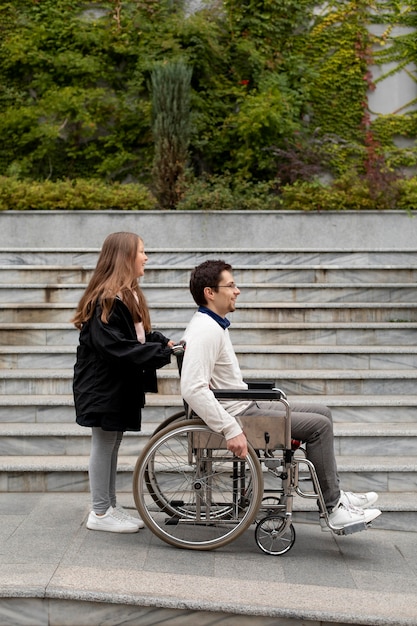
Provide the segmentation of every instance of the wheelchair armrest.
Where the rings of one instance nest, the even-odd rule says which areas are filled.
[[[275,388],[275,383],[274,381],[262,380],[244,380],[244,382],[248,384],[248,389],[267,389],[271,390],[271,389]]]
[[[286,397],[285,393],[281,390],[276,388],[272,389],[259,389],[216,389],[212,391],[217,399],[227,399],[250,400],[279,400]]]

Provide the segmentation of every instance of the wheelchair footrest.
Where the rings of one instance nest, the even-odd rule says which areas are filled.
[[[356,523],[349,524],[345,526],[341,529],[337,531],[336,530],[337,534],[346,535],[355,534],[353,533],[360,532],[365,530],[370,526],[364,522],[354,522]]]

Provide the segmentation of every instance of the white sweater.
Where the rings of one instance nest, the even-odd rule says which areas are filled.
[[[248,406],[251,402],[233,401],[217,401],[211,389],[246,389],[247,385],[243,380],[236,355],[231,342],[228,330],[223,328],[210,316],[201,312],[196,312],[190,321],[185,331],[183,338],[186,344],[181,376],[181,393],[183,398],[197,415],[214,431],[223,434],[227,440],[240,434],[242,430],[235,417]]]

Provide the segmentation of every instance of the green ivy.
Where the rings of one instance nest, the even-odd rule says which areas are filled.
[[[354,173],[358,181],[368,187],[377,184],[376,196],[371,194],[371,202],[382,201],[393,173],[412,169],[416,160],[417,101],[410,101],[403,110],[387,115],[373,115],[368,102],[369,92],[391,73],[408,70],[412,81],[416,73],[407,69],[417,62],[417,3],[398,0],[331,0],[325,3],[299,0],[228,0],[207,3],[205,8],[190,16],[184,13],[185,2],[168,0],[8,0],[0,5],[0,174],[23,180],[51,181],[91,179],[118,182],[137,181],[155,189],[152,164],[156,155],[152,124],[151,79],[155,67],[180,60],[192,69],[187,181],[216,180],[217,195],[227,201],[230,177],[251,185],[244,198],[259,196],[257,184],[277,189],[283,165],[277,156],[285,151],[298,161],[300,185],[313,169],[303,166],[303,157],[320,145],[319,157],[328,179],[341,184],[328,191],[340,199],[344,182]],[[377,63],[386,72],[376,81],[374,69]],[[227,171],[223,192],[218,179]],[[235,186],[231,197],[242,206]],[[366,205],[369,200],[355,200],[358,209]]]

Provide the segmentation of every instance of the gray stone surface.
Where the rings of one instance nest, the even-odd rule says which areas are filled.
[[[132,231],[144,235],[146,247],[189,247],[191,242],[198,242],[198,247],[209,246],[220,252],[223,247],[230,248],[235,244],[241,247],[259,248],[260,242],[263,247],[305,248],[323,250],[334,248],[364,250],[393,249],[415,249],[417,221],[404,212],[396,211],[360,211],[354,212],[341,210],[336,212],[306,213],[283,211],[268,212],[236,211],[221,212],[211,211],[142,211],[134,212],[112,211],[101,212],[95,211],[37,211],[25,212],[22,219],[22,212],[6,211],[1,213],[0,247],[8,247],[12,241],[27,247],[100,247],[107,234],[121,230]]]
[[[183,551],[164,544],[147,529],[131,536],[87,531],[85,522],[89,509],[89,494],[1,493],[0,498],[0,623],[4,626],[45,626],[97,624],[120,624],[139,625],[163,624],[187,626],[196,623],[206,626],[220,623],[225,626],[244,625],[270,626],[350,624],[400,626],[417,624],[417,534],[411,530],[400,532],[379,530],[377,522],[371,530],[346,537],[337,537],[329,533],[322,533],[318,523],[296,523],[297,539],[291,551],[282,557],[267,556],[257,548],[252,528],[231,544],[217,551],[205,552]],[[125,506],[133,506],[131,496],[123,493],[120,502]]]

